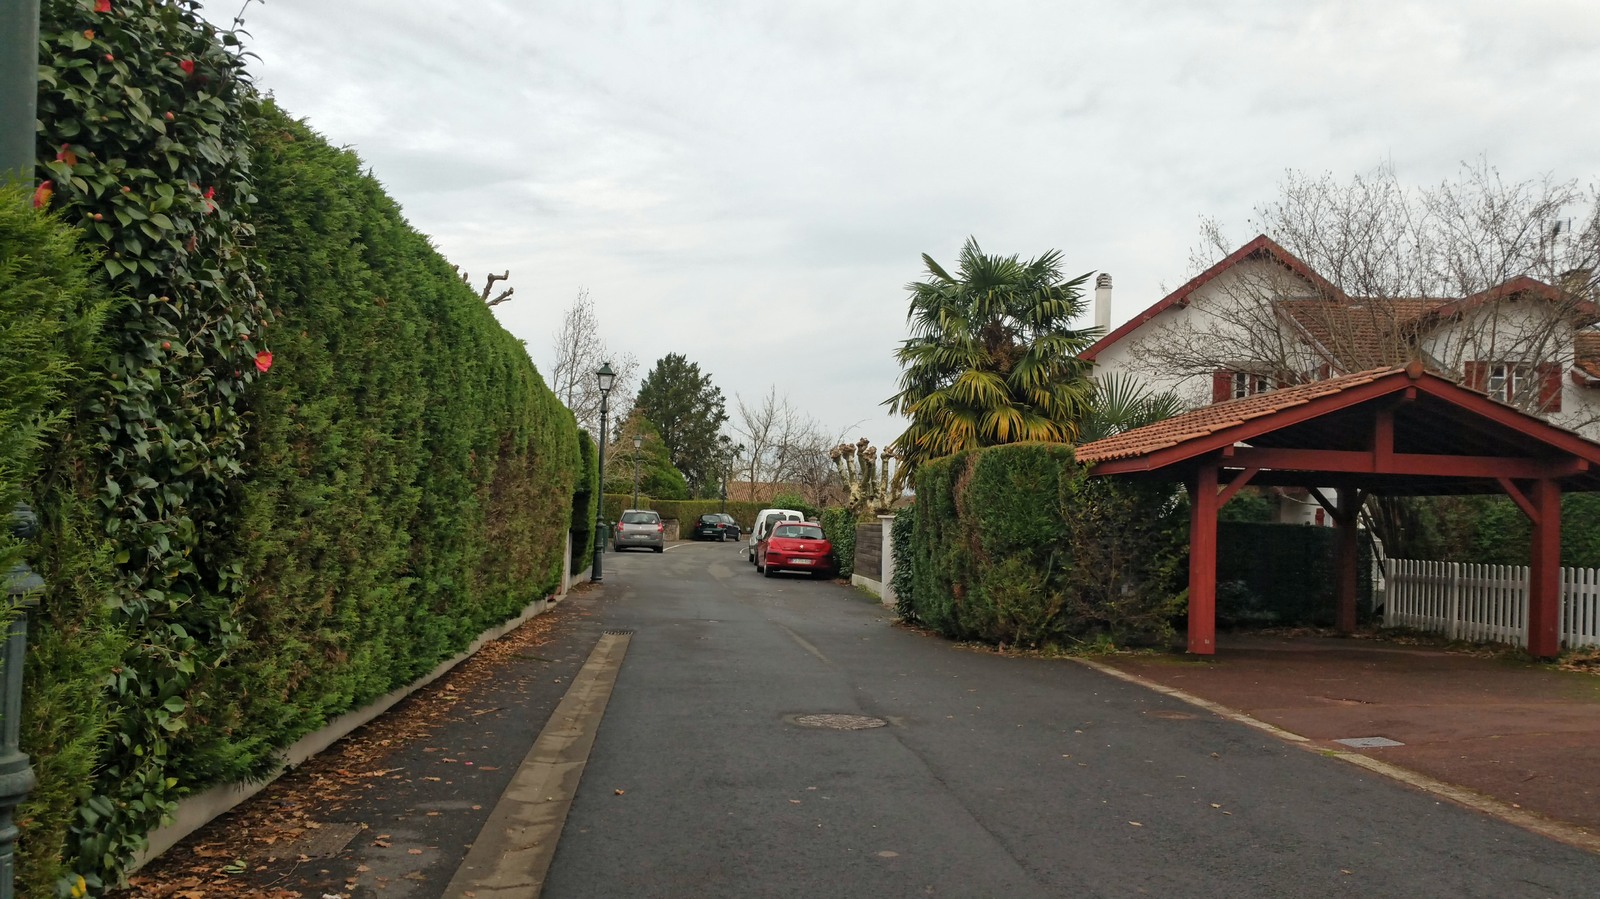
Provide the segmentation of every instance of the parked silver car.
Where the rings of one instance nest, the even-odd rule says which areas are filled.
[[[651,510],[628,509],[623,511],[613,531],[613,549],[619,551],[625,548],[646,548],[658,553],[665,552],[664,526],[658,513]]]

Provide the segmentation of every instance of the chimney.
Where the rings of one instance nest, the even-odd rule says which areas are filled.
[[[1109,332],[1111,310],[1112,278],[1108,273],[1102,273],[1097,276],[1095,284],[1094,309],[1094,326],[1100,330],[1102,335]]]

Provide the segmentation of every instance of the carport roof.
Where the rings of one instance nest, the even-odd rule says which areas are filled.
[[[1377,492],[1408,494],[1498,493],[1501,480],[1557,479],[1563,491],[1600,490],[1600,444],[1413,365],[1407,367],[1378,369],[1305,384],[1214,405],[1078,447],[1077,456],[1096,475],[1149,473],[1184,479],[1201,464],[1218,464],[1227,469],[1256,469],[1252,483],[1264,485],[1335,486],[1354,483]]]

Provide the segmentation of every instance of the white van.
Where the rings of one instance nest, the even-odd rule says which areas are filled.
[[[751,564],[755,565],[755,551],[758,542],[769,534],[773,525],[780,521],[801,522],[805,520],[805,515],[798,511],[786,509],[764,509],[757,513],[754,527],[750,533],[747,543],[747,555]]]

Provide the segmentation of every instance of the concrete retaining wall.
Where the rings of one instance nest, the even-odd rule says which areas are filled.
[[[564,580],[561,594],[533,601],[519,615],[480,634],[465,651],[443,662],[430,672],[413,683],[390,692],[367,706],[344,714],[317,731],[302,737],[283,752],[284,766],[270,778],[258,783],[221,785],[190,796],[179,802],[174,822],[149,834],[147,847],[130,868],[135,871],[211,821],[258,793],[284,772],[304,762],[387,711],[400,701],[443,675],[473,655],[486,644],[508,633],[557,604],[571,586],[588,578],[591,568]]]

